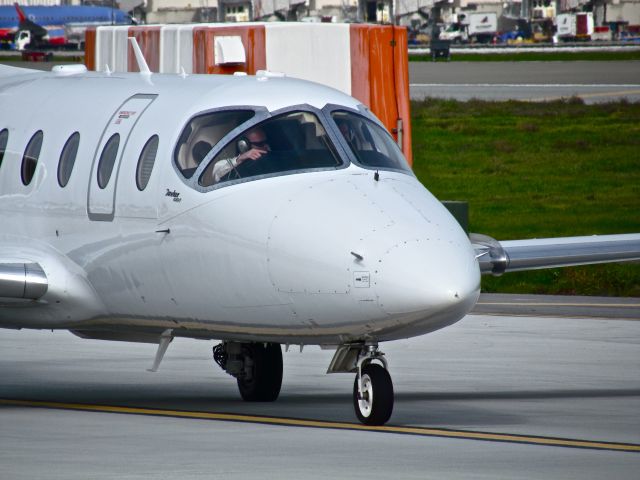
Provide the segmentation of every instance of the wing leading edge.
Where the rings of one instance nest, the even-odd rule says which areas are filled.
[[[602,263],[625,262],[629,261],[640,260],[640,234],[633,234],[569,237],[521,240],[498,241],[485,235],[471,234],[470,238],[475,249],[482,274],[500,275],[509,272]]]

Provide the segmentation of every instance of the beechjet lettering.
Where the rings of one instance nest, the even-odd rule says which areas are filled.
[[[90,73],[82,66],[62,66],[43,73],[0,65],[0,328],[66,329],[83,338],[157,343],[154,371],[174,336],[220,341],[213,349],[214,361],[235,378],[245,401],[272,401],[278,398],[282,379],[282,345],[318,345],[336,350],[327,372],[354,372],[353,402],[357,418],[367,424],[383,424],[390,418],[393,406],[393,387],[382,342],[422,335],[455,323],[471,311],[479,296],[481,274],[579,264],[640,259],[640,234],[499,242],[481,235],[468,236],[442,205],[415,177],[389,132],[358,100],[325,86],[276,75],[236,76],[151,74],[136,49],[141,73]],[[123,112],[136,112],[119,124]]]

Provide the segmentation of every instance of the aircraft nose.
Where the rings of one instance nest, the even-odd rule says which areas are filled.
[[[379,258],[374,279],[380,307],[390,315],[408,315],[411,321],[439,315],[450,318],[452,323],[463,317],[478,299],[480,284],[480,274],[473,250],[464,238],[420,238],[399,242],[389,247]],[[461,314],[455,319],[456,311]]]
[[[278,293],[294,301],[296,316],[318,323],[320,319],[335,325],[346,323],[354,325],[381,340],[398,338],[409,329],[411,334],[421,334],[455,322],[464,316],[472,307],[479,294],[480,274],[474,251],[466,234],[438,201],[415,180],[405,175],[386,173],[384,179],[376,182],[369,173],[339,177],[301,189],[277,213],[270,224],[267,241],[267,260],[269,280]]]

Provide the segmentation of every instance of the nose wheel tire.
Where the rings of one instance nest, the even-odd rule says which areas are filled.
[[[251,375],[244,377],[238,377],[237,382],[242,399],[246,401],[259,402],[269,402],[274,401],[278,398],[281,387],[283,372],[283,364],[281,348],[279,344],[270,343],[265,346],[264,344],[249,344],[245,346],[246,350],[246,355],[252,360]]]
[[[362,369],[362,394],[360,394],[358,386],[358,375],[355,379],[353,393],[354,409],[358,418],[363,424],[370,425],[382,425],[386,423],[392,414],[394,399],[393,385],[389,374],[387,370],[378,364],[366,364]]]

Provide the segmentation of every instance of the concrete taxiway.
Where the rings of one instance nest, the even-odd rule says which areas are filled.
[[[501,84],[507,83],[518,84],[558,84],[562,85],[581,84],[602,84],[606,85],[625,84],[640,84],[640,61],[630,61],[550,61],[544,62],[538,61],[528,62],[524,61],[508,62],[409,62],[409,74],[411,83],[436,83]]]
[[[640,300],[636,298],[613,298],[609,297],[545,295],[482,294],[473,311],[476,314],[483,314],[517,316],[537,316],[556,317],[617,319],[640,320]]]
[[[210,359],[212,342],[175,339],[158,373],[148,373],[155,351],[155,346],[82,340],[64,332],[0,330],[0,478],[204,478],[246,478],[257,475],[266,478],[637,478],[640,456],[640,323],[640,299],[561,299],[552,307],[555,297],[483,296],[477,309],[503,310],[500,316],[473,313],[455,325],[426,336],[384,344],[397,395],[394,413],[387,427],[365,430],[356,423],[351,404],[352,375],[324,375],[332,353],[307,346],[302,353],[293,348],[284,355],[285,375],[280,400],[267,404],[241,403],[233,380],[216,367]],[[607,303],[628,305],[610,313],[612,318],[590,318],[573,308],[596,309]],[[509,301],[513,309],[546,308],[553,317],[515,316],[507,312]]]
[[[466,101],[474,98],[485,100],[509,100],[546,101],[580,96],[586,103],[608,102],[623,99],[634,102],[640,101],[640,61],[577,61],[559,62],[544,62],[411,62],[409,66],[410,70],[410,91],[412,100],[420,100],[426,97],[447,98]]]

